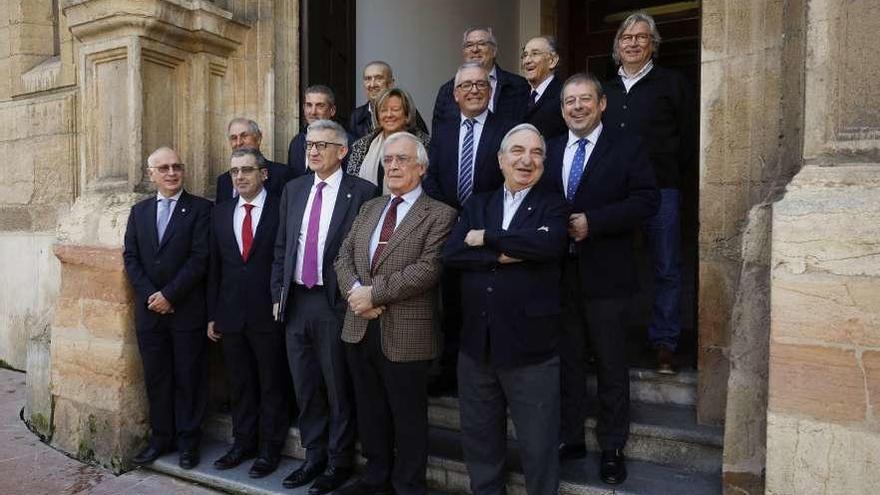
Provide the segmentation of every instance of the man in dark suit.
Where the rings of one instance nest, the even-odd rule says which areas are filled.
[[[150,180],[157,185],[158,194],[132,206],[125,234],[123,258],[126,272],[135,294],[135,317],[137,340],[144,367],[144,376],[150,411],[151,438],[147,447],[133,458],[134,464],[150,463],[165,452],[176,448],[180,451],[178,464],[185,469],[191,469],[199,463],[200,426],[205,410],[205,389],[202,380],[204,374],[203,359],[206,341],[204,332],[206,319],[205,278],[208,262],[211,203],[207,200],[190,194],[183,189],[183,164],[174,149],[162,147],[153,152],[147,160]]]
[[[392,194],[365,203],[341,247],[335,264],[340,291],[349,298],[342,335],[354,383],[360,439],[367,462],[362,478],[336,491],[339,495],[387,494],[392,492],[402,495],[426,494],[427,434],[427,374],[431,359],[437,356],[438,345],[433,320],[441,268],[440,250],[455,220],[456,211],[424,194],[420,184],[427,167],[427,151],[416,136],[403,132],[390,135],[383,145],[382,156],[387,186]]]
[[[526,44],[521,55],[521,65],[526,79],[530,86],[529,100],[525,116],[525,122],[533,124],[541,133],[545,139],[549,140],[567,132],[567,128],[559,109],[562,83],[554,73],[559,61],[555,38],[551,36],[540,36],[531,39]]]
[[[378,102],[379,97],[387,90],[394,87],[394,78],[390,65],[383,61],[371,61],[364,67],[362,83],[367,97],[367,102],[353,110],[350,118],[349,129],[352,140],[356,140],[372,132],[375,127],[375,106]],[[422,131],[428,134],[428,129],[420,113],[416,109],[416,125]]]
[[[515,123],[523,122],[529,96],[529,85],[521,76],[503,70],[496,64],[497,42],[490,27],[477,27],[466,30],[463,35],[462,48],[463,62],[477,62],[488,72],[492,89],[489,110],[503,119]],[[457,84],[453,78],[442,85],[438,92],[435,102],[432,123],[432,134],[441,123],[458,122],[459,109],[454,96],[454,91]]]
[[[565,196],[573,209],[569,219],[570,255],[564,264],[564,332],[559,346],[562,365],[562,430],[559,454],[563,460],[585,456],[584,420],[586,387],[584,345],[587,337],[596,355],[599,409],[597,421],[597,440],[601,450],[600,475],[605,482],[615,484],[623,482],[627,476],[623,451],[629,431],[629,380],[626,347],[625,315],[631,296],[637,288],[633,242],[634,230],[656,211],[659,198],[646,148],[638,138],[625,137],[601,125],[601,119],[606,103],[601,84],[593,75],[580,73],[572,76],[562,86],[562,110],[569,132],[549,144],[546,184]]]
[[[228,141],[233,152],[242,148],[247,148],[260,151],[262,136],[261,130],[255,121],[240,117],[230,121],[227,127]],[[262,184],[269,194],[279,197],[286,183],[303,173],[299,170],[263,158],[267,167],[268,179]],[[224,172],[217,177],[216,186],[216,202],[220,203],[238,197],[238,192],[233,186],[232,179],[228,173]]]
[[[457,105],[458,114],[454,121],[442,123],[435,127],[430,147],[430,164],[423,188],[430,196],[458,209],[472,194],[497,190],[504,180],[497,162],[497,154],[501,140],[513,124],[488,110],[493,93],[488,74],[482,66],[475,62],[467,62],[458,69],[455,78],[454,98]],[[441,363],[441,374],[431,385],[431,395],[441,395],[454,392],[459,330],[461,323],[460,296],[458,272],[452,268],[444,271],[442,287],[444,347]]]
[[[654,19],[641,11],[631,15],[621,23],[614,41],[613,59],[619,66],[617,74],[604,84],[609,106],[603,118],[606,125],[642,138],[648,147],[661,196],[659,209],[646,223],[644,228],[646,244],[653,258],[654,287],[652,320],[648,330],[648,339],[656,354],[658,373],[675,374],[674,357],[681,330],[681,285],[680,214],[682,171],[693,171],[697,146],[697,110],[690,85],[680,73],[655,64],[654,59],[661,40]]]
[[[317,120],[333,120],[336,114],[335,94],[332,89],[324,85],[316,84],[306,88],[303,97],[303,105],[301,117],[305,120],[301,132],[294,136],[288,146],[287,164],[301,175],[308,172],[305,144],[306,138],[306,127]]]
[[[238,193],[238,200],[219,203],[213,210],[210,267],[208,281],[208,339],[222,342],[222,349],[231,391],[234,444],[228,452],[214,462],[215,469],[232,469],[247,459],[258,456],[248,473],[253,478],[261,478],[273,472],[277,467],[287,434],[288,422],[287,381],[283,379],[286,370],[282,331],[272,316],[272,302],[269,284],[275,236],[278,226],[278,198],[268,193],[264,186],[268,173],[265,160],[257,150],[250,148],[237,148],[231,155],[229,174]]]
[[[506,480],[504,469],[507,447],[506,419],[508,407],[515,427],[528,494],[556,495],[559,483],[559,459],[557,453],[560,416],[560,361],[557,348],[561,309],[561,262],[568,245],[568,207],[561,195],[551,190],[534,187],[544,171],[545,143],[537,129],[529,124],[520,124],[507,133],[497,155],[505,178],[504,186],[496,191],[474,195],[465,205],[443,252],[444,263],[461,271],[464,322],[460,357],[458,361],[462,443],[473,493],[503,493]]]
[[[282,482],[287,489],[313,482],[308,494],[319,495],[333,491],[344,483],[352,473],[355,440],[354,405],[343,345],[340,337],[346,303],[338,288],[333,262],[362,204],[375,195],[375,185],[346,173],[340,166],[348,151],[347,134],[340,124],[327,120],[316,120],[308,126],[306,144],[310,169],[314,172],[294,180],[285,189],[280,206],[281,222],[277,236],[272,274],[272,289],[279,319],[286,318],[287,355],[300,412],[299,423],[302,444],[306,451],[306,461]]]

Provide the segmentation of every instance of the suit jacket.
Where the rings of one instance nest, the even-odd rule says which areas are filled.
[[[527,110],[524,117],[524,121],[533,125],[538,129],[547,141],[557,136],[567,133],[567,126],[562,116],[561,105],[561,93],[563,82],[559,77],[554,76],[542,95],[537,101],[535,106]]]
[[[269,284],[274,252],[275,235],[278,228],[278,214],[279,198],[267,193],[247,262],[243,261],[233,229],[233,217],[239,201],[225,201],[215,206],[213,212],[210,251],[210,264],[207,289],[208,321],[214,321],[216,330],[225,333],[241,333],[246,326],[250,332],[271,332],[280,330],[272,315],[272,298]]]
[[[124,249],[123,256],[126,273],[135,293],[135,319],[137,331],[141,332],[154,330],[161,323],[167,323],[173,331],[204,331],[206,319],[205,282],[209,253],[209,238],[211,202],[183,191],[171,216],[161,243],[159,242],[156,224],[157,199],[152,196],[135,204],[131,209],[124,238]],[[174,307],[174,313],[162,315],[147,309],[147,298],[157,291],[161,291],[163,295]]]
[[[451,123],[447,123],[435,128],[429,152],[429,168],[423,184],[425,191],[432,197],[457,209],[461,207],[458,197],[459,137],[461,131],[460,116]],[[474,161],[473,193],[493,191],[501,187],[504,179],[501,173],[497,156],[503,136],[513,127],[514,123],[504,120],[494,113],[489,112],[482,132]]]
[[[515,123],[522,123],[529,100],[530,87],[525,79],[518,75],[503,70],[496,64],[497,85],[492,97],[494,101],[494,112],[503,120]],[[438,126],[444,123],[457,122],[460,112],[458,105],[455,101],[453,96],[454,78],[441,85],[435,101],[432,123],[432,132],[436,133]]]
[[[363,105],[356,107],[351,114],[349,124],[349,131],[352,137],[355,141],[371,133],[374,129],[372,118],[369,108],[369,101]],[[425,122],[417,109],[416,112],[416,128],[427,135],[428,130]]]
[[[595,298],[629,296],[638,289],[633,241],[635,228],[655,213],[659,205],[659,196],[646,146],[638,138],[625,136],[605,126],[587,163],[571,206],[573,213],[585,213],[588,226],[588,237],[575,245],[585,296]],[[562,170],[564,151],[568,138],[567,134],[550,141],[543,184],[564,197]]]
[[[273,161],[268,161],[268,180],[263,184],[269,195],[280,197],[286,183],[302,174],[298,170]],[[216,194],[216,203],[226,202],[231,199],[237,199],[237,196],[233,198],[233,188],[231,176],[227,173],[222,173],[217,177]]]
[[[561,262],[568,245],[567,225],[569,206],[556,192],[533,187],[523,200],[506,230],[501,229],[503,217],[503,189],[475,195],[468,200],[443,250],[444,265],[461,270],[462,323],[461,350],[479,362],[487,362],[492,366],[517,366],[542,362],[557,354],[558,329],[561,312]],[[471,229],[485,230],[483,247],[469,247],[463,240]],[[497,259],[501,253],[524,260],[518,263],[500,264]]]
[[[294,308],[297,302],[291,300],[292,294],[291,288],[295,283],[295,272],[298,249],[298,241],[310,190],[314,182],[314,175],[308,174],[289,183],[282,196],[279,209],[279,226],[274,245],[274,259],[271,272],[271,285],[273,300],[280,303],[282,315]],[[333,263],[338,254],[340,245],[347,234],[363,203],[374,197],[376,190],[374,185],[365,180],[343,173],[339,191],[334,205],[323,253],[322,278],[329,305],[338,309],[340,313],[345,309],[346,300],[341,296]]]
[[[400,224],[379,256],[375,273],[371,275],[370,239],[390,199],[388,194],[365,203],[341,247],[335,264],[341,294],[347,292],[356,281],[365,286],[372,286],[373,305],[388,307],[380,316],[382,350],[387,359],[396,362],[419,361],[433,359],[438,355],[439,343],[434,330],[434,313],[441,270],[441,248],[455,220],[456,211],[423,193],[418,198]],[[346,312],[341,340],[350,343],[357,343],[363,340],[369,320],[356,316],[349,307]]]

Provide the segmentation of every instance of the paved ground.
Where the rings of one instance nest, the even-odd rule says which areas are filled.
[[[220,492],[153,472],[137,470],[118,476],[105,469],[84,464],[68,457],[43,443],[29,431],[20,419],[19,414],[25,402],[25,374],[0,368],[0,494],[7,495],[170,495],[218,495]]]

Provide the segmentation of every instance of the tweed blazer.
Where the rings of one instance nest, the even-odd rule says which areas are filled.
[[[364,204],[341,247],[335,265],[340,291],[345,295],[355,282],[371,287],[374,306],[387,306],[380,316],[382,350],[385,356],[393,362],[428,360],[437,357],[439,349],[439,336],[435,333],[434,316],[438,286],[441,274],[441,249],[458,215],[454,209],[430,197],[423,192],[400,223],[380,255],[375,273],[370,274],[370,240],[390,199],[389,195],[373,199]],[[369,321],[356,315],[347,307],[341,339],[348,343],[357,343],[363,340]]]

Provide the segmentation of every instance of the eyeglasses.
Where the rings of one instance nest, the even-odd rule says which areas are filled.
[[[632,34],[624,34],[619,37],[620,43],[625,44],[630,44],[635,41],[639,44],[645,44],[653,37],[649,34],[645,33],[639,33],[634,35]]]
[[[243,167],[235,167],[231,168],[228,172],[231,177],[234,177],[240,174],[245,175],[249,175],[260,169],[259,167],[251,166],[245,166]]]
[[[490,87],[490,82],[482,80],[480,81],[465,81],[458,84],[456,88],[464,92],[470,92],[476,87],[478,91],[484,91]]]
[[[171,172],[178,173],[184,171],[184,164],[180,163],[175,163],[173,164],[165,164],[157,166],[149,166],[149,168],[155,170],[164,175],[166,175]]]
[[[324,151],[327,147],[329,145],[339,146],[343,146],[343,144],[331,142],[321,141],[305,141],[305,149],[307,152],[313,147],[320,151]]]
[[[382,161],[385,166],[392,166],[396,161],[400,166],[408,164],[413,157],[403,154],[398,154],[396,155],[385,155],[382,157]]]
[[[546,55],[550,53],[546,51],[540,51],[534,50],[532,51],[526,52],[522,52],[520,56],[521,60],[525,60],[529,58],[537,58],[543,55]]]
[[[484,49],[490,46],[494,46],[494,43],[488,40],[480,40],[482,41],[467,42],[462,45],[465,50],[471,50],[475,48]]]

